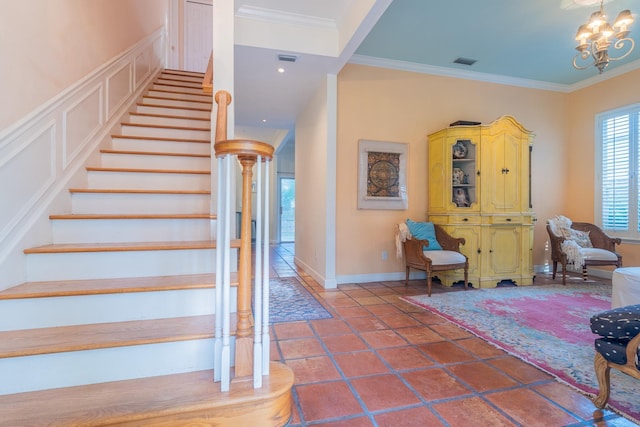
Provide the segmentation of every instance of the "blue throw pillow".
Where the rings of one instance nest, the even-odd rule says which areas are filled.
[[[407,219],[406,223],[412,236],[420,240],[429,240],[429,246],[425,247],[424,246],[424,250],[442,250],[442,248],[436,239],[435,230],[433,223],[429,222],[415,222]]]

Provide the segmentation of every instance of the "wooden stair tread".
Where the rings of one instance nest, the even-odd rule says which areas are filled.
[[[95,219],[203,219],[216,220],[217,215],[203,214],[200,214],[54,214],[49,216],[50,219],[57,220]]]
[[[28,356],[76,351],[80,351],[148,344],[214,338],[215,315],[201,315],[184,317],[116,322],[19,330],[0,332],[0,358]],[[235,330],[235,323],[232,319],[232,329]]]
[[[252,381],[234,381],[229,392],[220,392],[220,384],[213,382],[213,371],[209,370],[106,383],[0,396],[0,418],[7,426],[64,426],[135,425],[224,425],[225,408],[237,406],[236,411],[248,412],[248,408],[258,406],[265,400],[275,401],[282,393],[289,393],[294,381],[293,373],[286,365],[276,362],[270,362],[270,376],[263,378],[263,388],[254,389]],[[206,418],[195,417],[200,412],[211,414]],[[266,420],[254,420],[269,425],[276,425]],[[291,408],[286,408],[286,415],[290,414]],[[285,418],[279,425],[287,423]]]
[[[111,252],[134,251],[173,250],[208,249],[216,249],[217,245],[215,240],[205,240],[203,241],[180,241],[158,242],[128,242],[106,243],[76,243],[50,244],[29,248],[24,250],[24,254],[72,253],[93,252]],[[240,248],[240,240],[231,240],[231,248]]]
[[[164,141],[180,143],[180,142],[197,143],[205,143],[210,145],[211,141],[207,139],[191,139],[187,138],[155,137],[150,136],[128,135],[124,135],[119,134],[115,135],[111,135],[111,138],[128,139],[142,140],[157,141]]]
[[[130,112],[130,116],[148,117],[159,118],[174,119],[189,120],[198,121],[211,122],[211,118],[189,117],[180,116],[164,114],[141,113],[135,112]]]
[[[211,194],[211,191],[207,190],[159,190],[137,189],[102,189],[80,188],[72,188],[68,190],[72,193],[102,193],[106,194],[111,193],[143,194],[174,194],[197,195],[204,195]]]
[[[100,152],[107,154],[117,154],[140,155],[158,156],[189,157],[205,158],[209,158],[212,156],[210,154],[188,153],[164,152],[147,151],[127,150],[101,149]]]
[[[176,69],[167,68],[163,69],[162,74],[166,73],[167,74],[179,75],[190,76],[204,77],[205,73],[203,72],[191,71]]]
[[[169,276],[139,277],[125,278],[73,280],[57,281],[26,282],[0,292],[0,300],[32,298],[111,294],[176,290],[193,289],[205,289],[215,287],[215,273],[202,274]],[[237,273],[233,272],[231,276],[231,286],[237,286]]]
[[[127,122],[121,122],[121,126],[128,126],[146,128],[170,129],[175,130],[201,131],[210,131],[210,128],[189,127],[183,126],[162,125],[152,124],[143,124]]]
[[[177,94],[182,95],[188,95],[201,96],[206,99],[212,97],[212,96],[213,95],[202,92],[204,93],[196,93],[181,91],[177,91],[162,89],[150,87],[149,90],[150,91],[165,93]]]
[[[143,107],[152,107],[171,109],[185,110],[192,111],[211,112],[211,109],[206,108],[186,107],[182,107],[169,105],[155,104],[148,104],[143,102],[139,102],[135,105]],[[177,116],[175,117],[179,117],[181,116]]]
[[[212,105],[212,100],[206,100],[188,99],[184,99],[165,97],[149,95],[144,95],[143,99],[145,98],[162,100],[179,101],[187,102],[192,103],[200,103],[210,105]]]
[[[209,175],[212,173],[208,170],[185,170],[163,169],[156,169],[125,168],[109,167],[86,167],[86,171],[107,172],[123,172],[146,173],[156,173],[179,174],[202,174]]]
[[[190,89],[202,89],[202,84],[194,81],[188,81],[184,80],[178,81],[172,79],[168,79],[165,77],[159,76],[153,83],[153,85],[165,86],[181,88]]]

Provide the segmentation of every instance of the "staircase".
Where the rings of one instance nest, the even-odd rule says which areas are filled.
[[[291,417],[291,370],[278,363],[270,363],[270,373],[256,390],[250,378],[235,378],[229,392],[221,392],[219,384],[213,382],[214,367],[216,217],[211,214],[211,123],[212,95],[202,93],[203,74],[173,70],[162,71],[112,139],[111,147],[100,150],[100,165],[87,167],[87,187],[71,188],[71,212],[50,215],[52,244],[27,249],[27,282],[0,293],[0,426],[67,425],[282,425]],[[237,311],[237,274],[231,274],[231,312]],[[240,248],[240,241],[231,241],[232,252]]]

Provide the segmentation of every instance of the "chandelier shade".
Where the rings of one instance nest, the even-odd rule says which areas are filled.
[[[604,0],[600,1],[600,10],[592,13],[587,23],[579,26],[575,39],[578,43],[576,47],[578,51],[573,60],[573,65],[576,69],[583,70],[595,65],[601,74],[609,64],[609,62],[626,58],[633,50],[635,46],[634,40],[628,36],[631,31],[627,28],[635,21],[630,10],[623,10],[618,15],[612,27],[609,23],[607,16],[604,11],[603,6]],[[621,55],[613,57],[609,55],[609,48],[613,45],[614,49],[620,51]]]

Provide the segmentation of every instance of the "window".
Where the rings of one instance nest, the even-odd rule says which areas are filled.
[[[598,169],[596,192],[596,213],[600,215],[600,226],[609,234],[623,238],[640,240],[640,196],[640,105],[632,106],[598,115],[596,121],[597,171]]]

